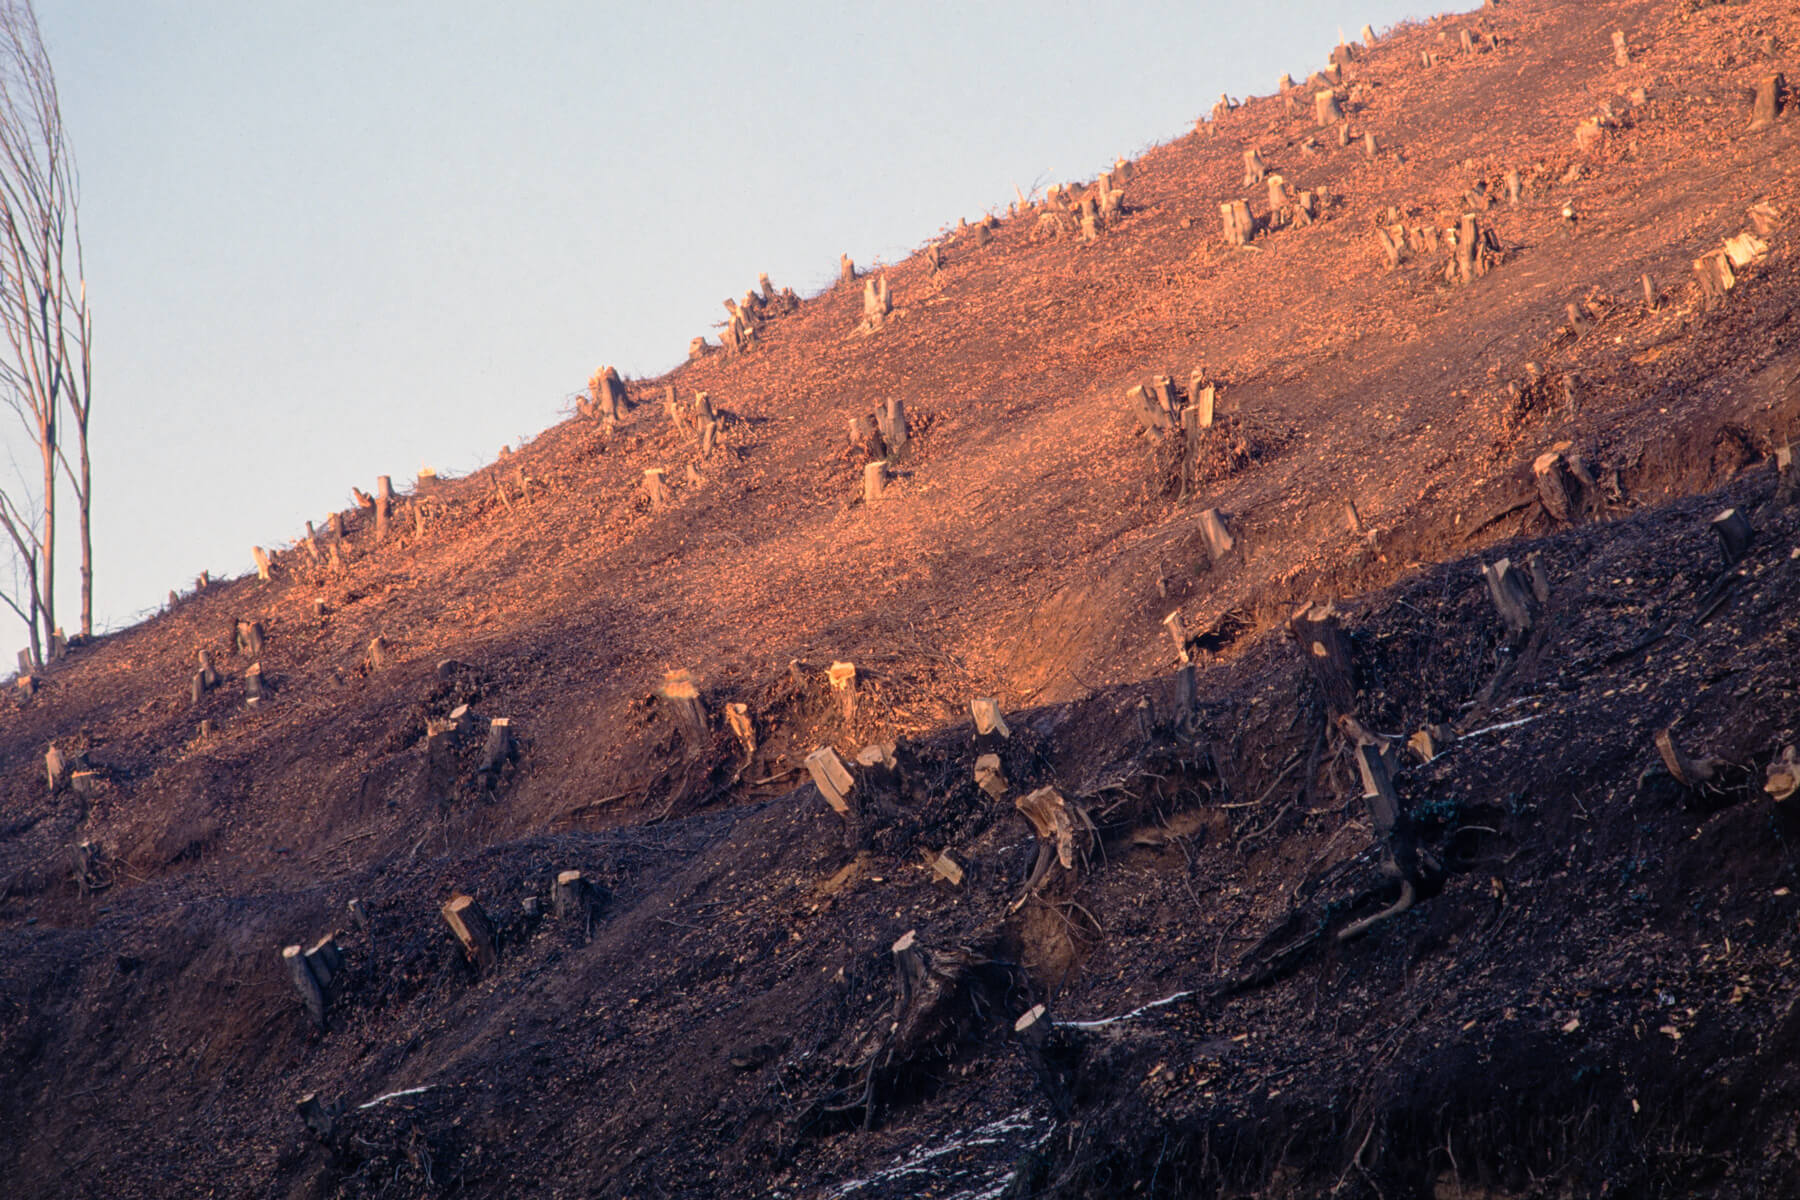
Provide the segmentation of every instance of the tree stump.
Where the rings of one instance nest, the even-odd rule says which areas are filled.
[[[305,951],[304,957],[309,970],[323,993],[328,997],[332,981],[343,974],[345,967],[345,958],[333,935],[326,935]]]
[[[259,621],[235,620],[234,642],[237,653],[250,657],[259,657],[264,646],[265,634]]]
[[[1256,226],[1247,203],[1241,200],[1236,200],[1220,204],[1219,208],[1223,227],[1223,235],[1227,243],[1233,245],[1245,245],[1250,243],[1254,236]]]
[[[209,690],[217,685],[219,681],[219,676],[212,662],[210,651],[202,649],[197,652],[199,674],[204,689]]]
[[[1622,30],[1616,30],[1611,34],[1615,67],[1623,68],[1632,65],[1626,36]]]
[[[1541,455],[1532,463],[1539,496],[1546,512],[1556,521],[1570,524],[1579,523],[1584,516],[1593,495],[1594,485],[1579,457],[1568,454],[1560,446]]]
[[[854,664],[835,660],[827,669],[827,681],[833,693],[837,696],[842,717],[847,723],[854,718],[857,690],[857,672]]]
[[[515,757],[516,747],[510,727],[510,718],[498,717],[490,719],[488,734],[478,772],[490,776],[496,775],[504,765]]]
[[[848,441],[864,458],[877,459],[885,457],[885,448],[883,439],[875,416],[868,414],[859,414],[847,419]]]
[[[757,742],[754,724],[746,704],[741,702],[733,702],[725,704],[725,712],[727,724],[733,734],[737,738],[747,757],[756,754]]]
[[[1135,385],[1126,392],[1141,432],[1154,433],[1167,430],[1171,425],[1170,416],[1154,399],[1149,389],[1143,385]]]
[[[1245,167],[1244,186],[1248,187],[1263,181],[1267,174],[1267,167],[1256,148],[1245,150],[1243,155]]]
[[[368,643],[366,648],[363,663],[366,670],[371,672],[380,670],[386,665],[388,648],[384,637],[378,635]]]
[[[498,944],[493,926],[475,899],[467,894],[458,893],[441,906],[441,915],[462,948],[465,957],[476,969],[479,974],[484,974],[496,965],[498,957]]]
[[[1365,48],[1372,49],[1376,46],[1376,35],[1371,25],[1365,24],[1360,35]]]
[[[840,266],[839,283],[852,283],[856,277],[855,265],[847,254],[840,254]]]
[[[1175,645],[1179,663],[1186,664],[1191,661],[1188,649],[1188,637],[1181,617],[1180,610],[1176,609],[1166,615],[1162,623],[1169,633]]]
[[[69,765],[63,754],[52,744],[47,749],[44,760],[49,793],[53,795],[60,791],[68,779]]]
[[[1308,602],[1295,611],[1289,622],[1289,630],[1299,644],[1309,668],[1324,697],[1328,715],[1334,720],[1355,710],[1354,670],[1348,640],[1339,625],[1335,608],[1331,605]]]
[[[245,690],[247,703],[253,706],[259,705],[269,698],[269,693],[264,683],[262,669],[259,662],[250,665],[246,670],[244,677]]]
[[[673,495],[666,483],[666,471],[661,467],[645,469],[643,473],[643,488],[652,510],[660,510],[672,503]]]
[[[1729,568],[1735,566],[1746,554],[1754,538],[1754,532],[1747,519],[1739,509],[1729,508],[1716,514],[1710,521],[1711,527],[1719,538],[1725,566]]]
[[[1454,262],[1455,276],[1462,283],[1467,284],[1486,273],[1489,265],[1488,249],[1491,236],[1477,216],[1471,213],[1462,215],[1457,232],[1456,256]]]
[[[1658,308],[1659,300],[1659,294],[1653,278],[1649,273],[1643,273],[1640,278],[1642,294],[1646,310],[1654,311]]]
[[[1199,514],[1200,531],[1206,546],[1210,560],[1216,564],[1230,554],[1235,546],[1235,540],[1225,525],[1217,510],[1209,508]]]
[[[854,779],[831,747],[820,747],[806,756],[804,763],[811,779],[831,808],[848,821],[852,816],[849,800],[854,787]]]
[[[1508,558],[1502,558],[1493,564],[1483,564],[1482,569],[1494,607],[1513,636],[1518,637],[1529,631],[1534,622],[1535,598],[1533,588]]]
[[[305,1126],[320,1142],[330,1142],[335,1128],[335,1119],[339,1114],[337,1105],[327,1106],[320,1101],[315,1093],[308,1093],[300,1098],[297,1104],[297,1110]]]
[[[376,494],[374,498],[375,534],[377,544],[384,543],[389,535],[392,503],[391,476],[382,475],[377,478]]]
[[[334,543],[340,543],[347,537],[347,529],[345,517],[342,512],[333,512],[328,519],[328,526]]]
[[[884,326],[892,312],[892,301],[884,274],[879,279],[871,278],[866,280],[863,299],[863,316],[859,329],[866,333],[876,332]]]
[[[1315,118],[1317,126],[1321,128],[1328,127],[1340,121],[1343,115],[1335,90],[1317,91],[1314,96],[1315,106]]]
[[[1404,233],[1399,225],[1391,228],[1377,227],[1375,232],[1384,254],[1387,266],[1390,270],[1398,268],[1402,261],[1405,246]]]
[[[1516,168],[1509,168],[1505,175],[1505,182],[1509,204],[1515,207],[1520,203],[1522,192],[1522,180],[1520,174]]]
[[[910,433],[904,403],[899,397],[887,399],[886,403],[875,415],[879,434],[886,447],[888,458],[898,459],[906,453],[910,443]]]
[[[322,1031],[326,1028],[326,1000],[323,990],[312,972],[302,946],[297,944],[284,947],[279,953],[293,985],[316,1028]]]
[[[1736,281],[1729,255],[1722,251],[1715,251],[1693,261],[1693,269],[1701,289],[1703,309],[1712,310],[1724,301],[1728,292],[1735,287]]]
[[[272,579],[272,564],[268,553],[262,546],[253,546],[252,550],[253,558],[257,570],[258,580],[263,581],[268,581]]]
[[[1190,409],[1196,412],[1196,421],[1201,430],[1213,426],[1215,415],[1216,387],[1204,382],[1205,376],[1203,371],[1196,369],[1190,379],[1189,389],[1190,401]]]
[[[995,698],[978,697],[970,699],[971,714],[977,736],[997,735],[1003,738],[1010,738],[1010,728],[1002,716],[1000,706]]]
[[[594,897],[594,889],[579,870],[564,870],[557,874],[552,890],[552,913],[558,921],[579,920],[585,923],[591,914]]]
[[[710,734],[706,710],[690,673],[686,668],[668,671],[657,691],[658,696],[668,708],[686,743],[693,751],[702,748],[709,739]]]
[[[1780,114],[1781,96],[1784,85],[1784,77],[1779,73],[1761,78],[1756,87],[1752,107],[1752,130],[1766,129],[1774,124]]]
[[[1003,799],[1010,786],[1004,774],[1000,757],[996,754],[989,753],[978,756],[973,769],[974,778],[978,787],[991,798],[996,800]]]
[[[1071,804],[1052,786],[1047,786],[1015,799],[1014,806],[1030,823],[1039,840],[1039,852],[1025,890],[1026,895],[1033,893],[1046,877],[1052,862],[1058,862],[1066,871],[1075,869],[1080,840],[1093,832],[1094,827],[1083,811]],[[1023,900],[1023,896],[1012,906],[1017,907]]]

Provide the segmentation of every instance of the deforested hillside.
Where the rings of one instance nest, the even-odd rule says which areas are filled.
[[[1788,445],[1800,408],[1800,178],[1800,14],[1777,0],[1518,1],[1305,50],[1321,69],[1242,102],[1195,95],[1195,132],[953,230],[912,256],[803,298],[763,282],[680,368],[656,380],[597,373],[581,411],[467,478],[415,480],[269,537],[269,577],[207,582],[141,625],[79,647],[12,690],[0,733],[0,1173],[28,1195],[1420,1196],[1793,1195],[1800,754],[1795,680],[1800,523]]]

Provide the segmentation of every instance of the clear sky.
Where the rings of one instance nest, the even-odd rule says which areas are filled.
[[[762,271],[806,296],[832,281],[840,251],[863,263],[901,258],[958,218],[1006,206],[1017,188],[1079,178],[1188,130],[1219,96],[1270,93],[1279,75],[1320,68],[1339,36],[1438,11],[1420,0],[1138,3],[720,3],[414,0],[37,0],[82,181],[81,219],[94,324],[96,619],[103,629],[132,622],[208,568],[217,576],[248,571],[252,544],[281,545],[384,472],[406,480],[423,465],[461,472],[554,422],[598,364],[645,376],[675,365]],[[77,625],[76,551],[70,514],[58,614]]]

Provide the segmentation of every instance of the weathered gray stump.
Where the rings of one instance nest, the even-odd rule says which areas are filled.
[[[1237,245],[1246,245],[1253,239],[1255,231],[1255,222],[1245,201],[1236,200],[1220,204],[1219,208],[1223,227],[1223,236],[1228,244]]]
[[[910,442],[910,434],[904,403],[899,397],[887,399],[886,405],[876,413],[878,430],[890,458],[900,458],[906,453]]]
[[[839,279],[840,283],[852,283],[856,277],[856,270],[853,262],[847,254],[840,254],[840,270]]]
[[[313,974],[302,946],[297,944],[284,947],[279,953],[292,983],[316,1028],[322,1030],[326,1029],[326,1000],[323,989]]]
[[[209,690],[217,685],[219,681],[219,676],[212,662],[210,651],[202,649],[197,652],[199,675],[202,681],[203,688]]]
[[[260,663],[252,663],[246,670],[244,677],[246,700],[252,706],[259,705],[268,699],[269,694],[264,682]]]
[[[673,495],[666,483],[666,471],[662,468],[647,468],[643,474],[643,487],[651,508],[656,511],[666,507],[673,501]]]
[[[1724,301],[1726,294],[1737,284],[1729,255],[1722,250],[1702,256],[1694,261],[1693,268],[1702,292],[1702,308],[1711,310]]]
[[[60,790],[68,780],[69,765],[63,754],[52,744],[47,750],[45,756],[45,766],[48,789],[53,795]]]
[[[322,561],[322,555],[318,546],[317,535],[313,524],[310,520],[305,523],[306,534],[302,545],[314,565],[320,565]]]
[[[1267,174],[1267,167],[1256,148],[1246,149],[1243,155],[1245,167],[1244,186],[1250,186],[1262,182]]]
[[[1506,557],[1492,564],[1484,564],[1482,570],[1494,607],[1513,636],[1517,637],[1529,631],[1534,622],[1536,604],[1533,586],[1527,583],[1521,571]]]
[[[324,1105],[313,1092],[300,1097],[297,1106],[297,1111],[308,1130],[321,1142],[329,1142],[333,1136],[339,1105]]]
[[[1384,254],[1389,269],[1395,269],[1401,264],[1405,247],[1404,234],[1382,227],[1377,227],[1375,232]]]
[[[1754,538],[1754,531],[1740,509],[1730,508],[1717,513],[1710,521],[1711,527],[1719,538],[1725,565],[1729,568],[1736,565],[1746,554]]]
[[[862,455],[868,458],[882,458],[885,454],[884,441],[875,417],[869,414],[859,414],[847,419],[848,440],[851,445],[857,448]]]
[[[253,546],[252,553],[259,580],[268,582],[272,577],[272,563],[268,553],[262,546]]]
[[[1579,457],[1560,450],[1551,450],[1534,460],[1533,469],[1540,499],[1547,513],[1558,522],[1576,524],[1583,518],[1593,497],[1594,484]]]
[[[475,899],[467,894],[458,893],[441,906],[441,915],[462,948],[466,959],[481,973],[487,973],[498,961],[498,943],[493,926]]]
[[[482,761],[478,769],[481,774],[490,775],[497,774],[505,764],[515,758],[516,746],[510,727],[510,718],[498,717],[490,720],[487,739],[484,747]]]
[[[564,870],[557,874],[552,890],[552,913],[560,921],[578,919],[584,922],[590,917],[594,896],[594,889],[579,870]]]
[[[1316,124],[1322,128],[1330,126],[1342,119],[1343,113],[1337,96],[1334,90],[1317,91],[1314,95]]]
[[[1235,546],[1235,541],[1217,510],[1209,508],[1199,514],[1200,531],[1212,563],[1217,563],[1231,553]]]
[[[250,657],[258,657],[263,649],[265,638],[261,624],[257,621],[245,621],[240,619],[235,622],[234,640],[237,653]]]

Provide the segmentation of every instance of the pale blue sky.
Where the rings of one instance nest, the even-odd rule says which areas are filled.
[[[102,628],[130,622],[206,568],[218,575],[247,571],[251,544],[282,544],[382,472],[407,479],[422,465],[465,471],[558,419],[567,399],[603,361],[640,375],[671,367],[762,271],[806,295],[830,282],[841,250],[860,263],[903,257],[945,225],[1009,203],[1014,188],[1090,176],[1115,158],[1183,134],[1220,94],[1267,94],[1280,73],[1321,67],[1337,37],[1435,11],[1417,0],[1296,0],[1292,3],[994,4],[436,2],[37,0],[83,182],[82,221],[95,326],[96,611]],[[71,629],[78,614],[72,535],[59,611]]]

